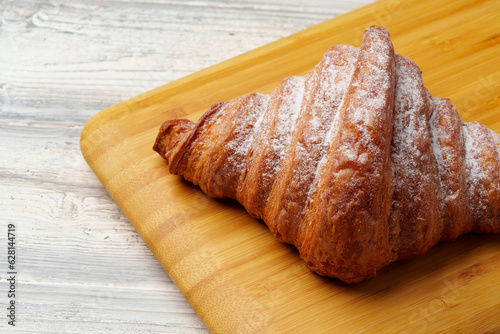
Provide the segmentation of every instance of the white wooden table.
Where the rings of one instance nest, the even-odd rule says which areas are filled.
[[[205,327],[102,186],[81,156],[79,142],[81,130],[88,119],[104,108],[229,58],[240,54],[373,1],[369,0],[285,0],[192,1],[170,0],[0,0],[0,310],[0,332],[41,333],[205,333]],[[15,227],[15,297],[9,298],[8,233],[9,223]],[[8,302],[15,300],[15,327],[8,325]]]

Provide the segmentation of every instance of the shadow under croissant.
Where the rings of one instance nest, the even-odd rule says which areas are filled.
[[[480,262],[475,262],[474,254],[482,249],[489,249],[494,254],[500,254],[500,234],[478,234],[471,233],[460,236],[452,241],[439,243],[431,248],[424,254],[414,259],[396,261],[379,270],[375,278],[358,283],[349,285],[336,278],[322,276],[308,269],[304,262],[300,258],[299,253],[294,245],[283,243],[273,237],[273,242],[290,252],[301,262],[301,268],[317,279],[321,280],[338,288],[346,288],[353,291],[371,294],[389,294],[424,278],[429,276],[436,280],[443,280],[445,284],[452,282],[455,288],[466,284],[472,280],[494,270]],[[228,198],[212,198],[202,192],[200,188],[179,177],[180,182],[187,187],[194,188],[208,201],[213,201],[229,210],[235,210],[245,215],[249,214],[238,201]],[[262,219],[254,219],[256,224],[261,224],[270,235],[272,235]],[[444,272],[447,276],[443,277]]]
[[[389,293],[404,287],[417,281],[425,277],[431,277],[431,279],[453,281],[456,287],[460,286],[493,270],[495,268],[489,268],[479,261],[474,260],[474,254],[482,249],[493,249],[495,253],[500,254],[500,235],[482,234],[472,234],[462,235],[453,241],[439,243],[430,249],[424,254],[412,260],[404,260],[396,261],[378,271],[377,276],[370,280],[353,285],[352,289],[361,290],[368,293]]]

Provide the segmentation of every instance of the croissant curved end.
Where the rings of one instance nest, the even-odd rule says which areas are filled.
[[[153,149],[154,150],[159,153],[162,157],[166,159],[168,164],[172,163],[171,162],[172,152],[179,147],[181,142],[190,134],[195,125],[192,121],[185,119],[173,119],[175,120],[170,120],[163,123],[159,130]]]

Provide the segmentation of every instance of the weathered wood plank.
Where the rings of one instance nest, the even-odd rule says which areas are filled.
[[[0,89],[2,100],[2,118],[83,123],[92,115],[103,108],[252,49],[337,15],[369,1],[365,0],[348,3],[344,1],[328,2],[324,1],[310,2],[305,6],[299,1],[288,3],[279,1],[213,2],[205,1],[190,3],[170,1],[158,2],[92,1],[88,3],[84,2],[43,1],[10,2],[3,12],[3,20],[0,44],[5,46],[0,53]]]

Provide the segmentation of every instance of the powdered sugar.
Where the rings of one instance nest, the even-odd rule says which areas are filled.
[[[480,209],[483,211],[487,209],[484,200],[478,200],[482,197],[487,197],[486,190],[483,185],[483,181],[487,176],[482,165],[482,158],[483,160],[481,149],[483,144],[480,140],[484,135],[480,129],[481,125],[478,123],[473,122],[471,123],[463,123],[463,128],[465,143],[465,157],[468,174],[468,184],[470,197],[477,199],[476,203],[482,207],[478,208],[472,208],[476,210]]]
[[[258,133],[264,117],[266,109],[270,99],[269,95],[255,93],[250,101],[239,112],[244,117],[234,117],[232,120],[232,131],[234,134],[234,138],[230,141],[226,143],[229,153],[227,157],[227,163],[229,168],[240,172],[244,166],[245,161],[245,157],[247,154],[251,143],[256,133]]]
[[[418,67],[412,62],[406,58],[400,56],[396,56],[396,67],[397,81],[394,100],[394,118],[392,148],[392,159],[395,165],[396,173],[396,182],[402,182],[405,191],[410,192],[412,197],[417,201],[421,195],[419,189],[414,189],[408,186],[409,184],[417,186],[422,182],[429,183],[429,147],[424,143],[429,143],[429,136],[427,124],[427,109],[431,109],[430,102],[426,97],[426,93]],[[422,165],[426,166],[427,173],[421,174]]]
[[[305,127],[305,131],[311,136],[307,140],[308,145],[314,144],[314,150],[308,149],[306,145],[299,145],[297,149],[301,151],[299,156],[309,155],[310,159],[305,168],[304,174],[312,175],[307,197],[310,199],[310,194],[315,191],[316,183],[323,169],[327,153],[332,144],[333,136],[333,132],[336,126],[337,117],[344,102],[346,93],[355,69],[356,62],[359,52],[359,48],[342,46],[337,46],[329,50],[322,61],[322,75],[317,78],[318,82],[318,86],[315,91],[319,91],[319,96],[314,97],[312,107],[308,116],[308,123]],[[307,207],[304,205],[303,210]]]
[[[276,123],[275,127],[276,131],[270,139],[269,143],[271,146],[273,151],[278,153],[280,162],[285,156],[289,146],[293,131],[294,131],[297,119],[299,115],[303,100],[305,88],[305,78],[303,77],[294,76],[289,78],[284,84],[285,86],[281,94],[280,99],[282,102],[276,112]],[[272,161],[273,166],[275,169],[279,161]]]

